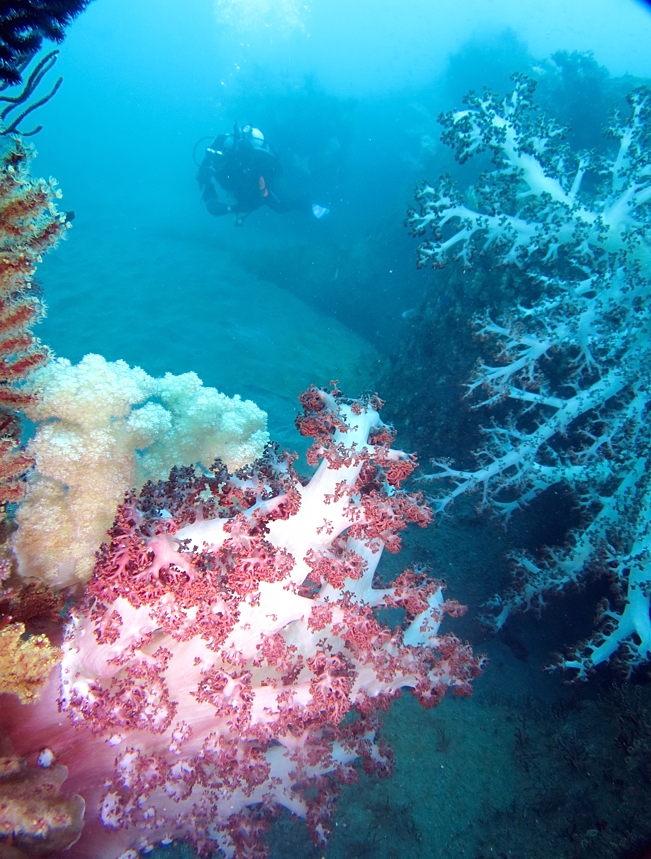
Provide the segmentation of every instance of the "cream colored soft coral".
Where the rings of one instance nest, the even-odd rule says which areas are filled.
[[[96,552],[112,522],[116,508],[129,488],[140,488],[146,480],[164,479],[174,465],[200,464],[208,468],[218,456],[233,470],[259,457],[268,439],[265,413],[249,400],[228,397],[211,388],[205,388],[195,373],[156,379],[122,361],[107,362],[102,356],[90,354],[76,366],[66,359],[56,359],[34,373],[29,385],[38,393],[37,402],[27,410],[27,417],[40,424],[27,449],[36,461],[36,471],[30,480],[27,496],[17,510],[18,529],[13,543],[21,575],[58,588],[86,581],[91,574]]]

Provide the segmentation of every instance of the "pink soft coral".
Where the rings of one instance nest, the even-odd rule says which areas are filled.
[[[300,430],[315,437],[309,460],[320,464],[310,481],[300,482],[293,469],[293,457],[270,449],[260,462],[231,476],[218,465],[210,475],[187,468],[174,470],[166,483],[147,484],[138,498],[131,495],[120,509],[108,544],[103,546],[83,604],[74,610],[64,645],[58,715],[51,701],[22,710],[11,734],[18,753],[46,745],[69,770],[69,787],[86,799],[86,829],[70,856],[118,857],[169,839],[189,838],[202,853],[219,847],[227,857],[266,856],[262,838],[271,815],[282,806],[307,820],[317,842],[325,843],[338,782],[355,779],[354,760],[361,758],[367,771],[389,772],[391,755],[375,741],[376,713],[408,687],[426,707],[435,705],[449,688],[466,695],[481,666],[467,645],[437,631],[445,611],[457,616],[460,606],[443,601],[440,584],[413,570],[401,575],[394,586],[373,587],[374,574],[384,546],[399,550],[399,533],[410,521],[425,526],[431,514],[421,498],[401,491],[400,483],[415,466],[413,458],[391,449],[392,433],[380,422],[377,398],[345,402],[338,393],[311,389],[302,398],[305,415],[297,421]],[[376,608],[399,608],[405,618],[402,627],[390,628],[377,621]]]

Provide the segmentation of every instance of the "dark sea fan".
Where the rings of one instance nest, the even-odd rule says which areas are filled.
[[[24,67],[40,48],[44,38],[58,43],[63,40],[65,28],[87,7],[89,0],[15,0],[3,4],[0,13],[0,81],[12,85],[21,82]]]

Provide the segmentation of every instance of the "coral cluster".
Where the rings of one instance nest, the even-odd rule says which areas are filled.
[[[205,388],[195,373],[152,378],[140,368],[132,368],[123,361],[107,362],[103,357],[90,354],[75,366],[65,359],[53,360],[35,372],[23,390],[33,395],[24,413],[39,425],[26,451],[36,464],[36,472],[30,477],[27,496],[16,512],[19,528],[12,541],[21,576],[59,588],[87,581],[92,572],[96,552],[112,522],[116,508],[128,490],[141,487],[147,479],[162,480],[174,465],[201,464],[207,469],[218,457],[234,470],[260,457],[268,439],[265,413],[249,400],[230,398],[212,388]]]
[[[34,635],[27,639],[25,637],[26,627],[21,623],[13,623],[0,630],[0,693],[16,694],[22,702],[27,703],[36,699],[53,667],[59,660],[59,654],[44,634]]]
[[[31,460],[19,446],[20,420],[17,414],[34,401],[34,392],[24,390],[24,384],[29,375],[48,360],[49,352],[32,333],[32,327],[44,314],[44,308],[33,280],[36,265],[44,253],[54,247],[67,228],[66,216],[57,211],[55,200],[61,196],[53,180],[32,180],[28,171],[31,154],[18,138],[10,138],[5,144],[0,167],[0,504],[18,501],[24,494],[24,476],[31,466]]]
[[[479,363],[468,394],[484,393],[476,407],[505,402],[510,408],[508,419],[484,426],[487,444],[478,455],[478,469],[461,471],[442,461],[428,479],[443,481],[446,486],[432,503],[441,513],[455,497],[470,490],[482,491],[482,505],[507,518],[550,487],[571,486],[582,518],[564,548],[550,548],[542,558],[516,554],[516,585],[510,593],[492,600],[490,624],[499,629],[513,609],[542,608],[546,594],[562,591],[592,572],[610,574],[616,589],[615,602],[602,608],[600,630],[558,662],[574,676],[585,678],[598,665],[616,656],[630,670],[651,658],[651,505],[649,416],[651,368],[651,260],[648,233],[651,215],[651,91],[641,87],[628,96],[628,111],[616,111],[606,131],[611,147],[601,155],[573,152],[566,143],[563,129],[534,107],[534,83],[517,74],[514,91],[501,100],[489,93],[468,96],[467,109],[443,115],[444,140],[455,148],[459,161],[487,149],[494,165],[463,196],[448,177],[419,191],[420,211],[409,213],[411,229],[419,236],[431,228],[430,239],[419,247],[419,262],[441,266],[453,258],[469,265],[476,252],[489,252],[497,264],[512,264],[523,269],[542,295],[529,306],[518,305],[499,323],[487,317],[475,321],[479,335],[498,345],[495,364]]]
[[[52,677],[50,692],[32,707],[6,706],[16,754],[47,750],[47,761],[69,767],[68,788],[86,801],[86,822],[82,837],[68,855],[115,859],[175,838],[189,838],[203,854],[219,847],[226,857],[265,856],[262,838],[271,816],[282,806],[306,820],[318,844],[325,842],[339,782],[355,779],[354,760],[361,758],[367,771],[388,771],[391,756],[376,740],[376,714],[407,687],[427,708],[436,705],[448,689],[466,696],[482,664],[455,636],[438,632],[443,617],[463,612],[458,603],[443,600],[441,584],[419,570],[407,570],[391,585],[376,578],[383,547],[398,552],[401,532],[409,523],[427,526],[431,513],[422,499],[399,488],[415,465],[414,458],[391,448],[393,433],[379,419],[377,398],[349,402],[337,393],[312,389],[302,396],[305,415],[297,420],[301,433],[315,437],[308,460],[318,468],[309,480],[299,481],[293,467],[294,457],[270,447],[259,462],[232,475],[219,463],[210,471],[175,467],[168,481],[146,484],[139,495],[129,494],[101,551],[84,600],[73,608],[64,644],[62,666]],[[391,611],[393,627],[378,618],[381,609]]]
[[[37,766],[28,767],[24,759],[11,755],[0,756],[0,855],[5,859],[25,859],[58,855],[76,842],[83,826],[84,801],[78,796],[67,798],[59,794],[67,776],[66,767],[51,764],[45,756]]]
[[[54,665],[60,661],[61,656],[60,649],[50,642],[61,638],[63,599],[42,586],[34,583],[27,585],[12,573],[12,564],[3,558],[0,562],[0,692],[15,695],[25,704],[36,700],[46,683]]]
[[[65,216],[57,212],[55,201],[60,195],[53,180],[31,180],[28,170],[31,153],[17,137],[3,138],[0,169],[0,510],[0,694],[27,704],[37,699],[62,654],[40,630],[56,599],[36,593],[34,587],[24,587],[12,577],[13,563],[7,540],[11,527],[10,506],[25,495],[24,479],[34,462],[21,446],[21,413],[35,398],[35,392],[25,390],[25,384],[34,370],[48,361],[49,351],[32,335],[32,327],[45,313],[33,280],[37,261],[58,242],[67,227]],[[83,800],[59,798],[58,791],[66,776],[65,767],[56,766],[47,771],[26,765],[0,737],[0,854],[9,859],[51,855],[53,850],[64,849],[77,839],[83,819]],[[34,612],[40,617],[32,624]]]

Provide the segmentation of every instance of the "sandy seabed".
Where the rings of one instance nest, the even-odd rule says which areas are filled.
[[[227,246],[236,228],[229,222],[199,224],[201,228],[149,219],[139,222],[77,217],[66,239],[44,262],[38,271],[49,313],[37,334],[59,355],[75,362],[91,351],[101,354],[108,360],[122,359],[155,375],[195,371],[205,383],[231,396],[237,394],[253,400],[269,414],[270,436],[284,446],[297,446],[293,419],[298,410],[297,395],[311,383],[323,385],[336,378],[345,392],[355,397],[365,387],[379,356],[374,347],[332,317],[321,315],[296,296],[239,268]],[[255,233],[256,223],[249,223],[231,239],[235,245],[250,242],[252,254],[260,242],[275,241],[274,232]],[[267,213],[254,213],[263,222]]]

